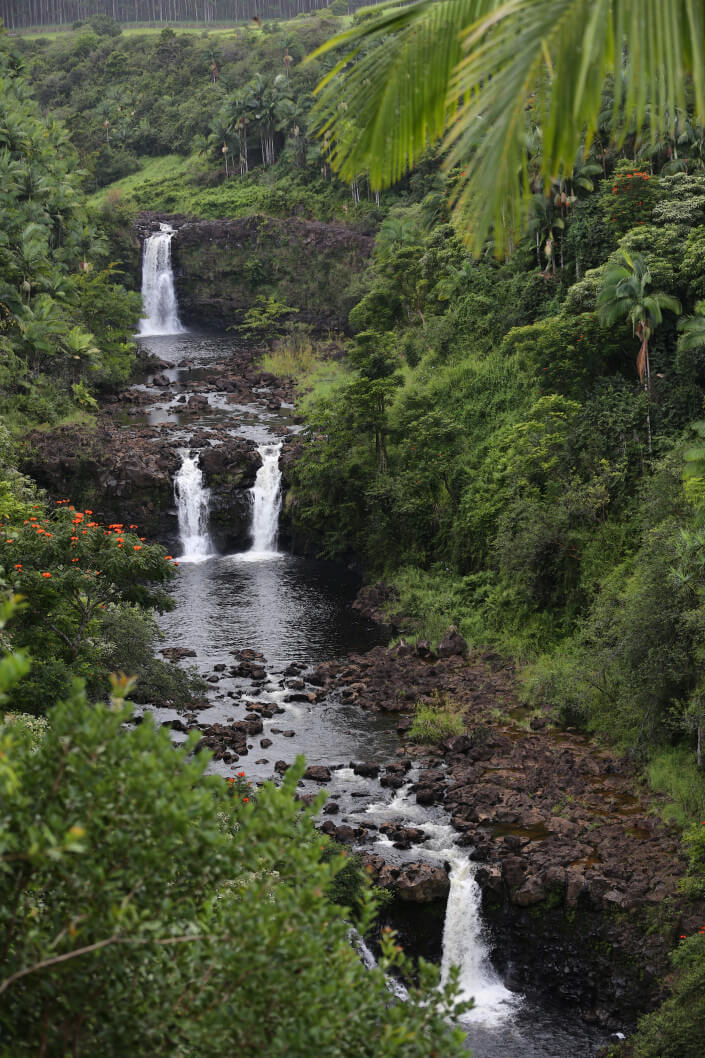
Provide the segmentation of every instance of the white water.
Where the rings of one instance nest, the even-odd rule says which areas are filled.
[[[257,449],[262,462],[250,493],[252,506],[252,542],[250,550],[237,556],[241,561],[256,561],[272,558],[279,555],[276,547],[277,539],[279,514],[281,506],[281,471],[279,465],[279,460],[282,444],[262,444]]]
[[[449,893],[444,927],[441,980],[444,984],[449,978],[451,967],[458,966],[461,998],[465,1000],[473,999],[475,1006],[462,1020],[479,1022],[485,1025],[495,1025],[502,1022],[517,1009],[518,997],[507,990],[489,962],[488,952],[484,941],[481,914],[481,890],[474,876],[474,864],[456,848],[449,848],[444,855],[451,866],[450,875],[451,888]]]
[[[410,784],[400,789],[389,804],[370,804],[366,810],[367,814],[384,821],[396,818],[402,823],[411,824],[425,831],[429,838],[414,853],[414,857],[450,867],[450,886],[443,935],[441,981],[446,983],[453,965],[459,969],[460,999],[474,1001],[474,1008],[461,1020],[492,1028],[503,1023],[515,1013],[521,999],[506,988],[491,965],[483,933],[481,913],[481,890],[474,877],[475,866],[464,851],[454,845],[455,833],[449,823],[428,820],[428,808],[417,805],[410,795]]]
[[[139,337],[177,334],[185,332],[178,318],[178,308],[171,263],[171,241],[175,231],[167,224],[161,223],[159,232],[145,240],[143,251],[142,280],[142,292],[144,315],[140,322]]]
[[[187,449],[181,449],[182,465],[174,479],[174,491],[177,507],[179,531],[183,552],[180,561],[191,562],[199,562],[211,557],[213,552],[208,530],[209,490],[204,487],[202,472],[198,464],[198,454],[192,456]]]
[[[378,963],[373,953],[357,930],[353,928],[350,932],[349,937],[351,944],[357,952],[362,962],[366,969],[370,970],[378,968]],[[399,981],[389,975],[385,975],[385,979],[388,990],[398,999],[406,1002],[409,998],[409,993],[405,986]]]

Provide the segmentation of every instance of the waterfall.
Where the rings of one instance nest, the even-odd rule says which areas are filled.
[[[198,455],[191,455],[187,449],[181,449],[182,464],[174,480],[174,491],[177,507],[179,530],[183,552],[181,561],[199,562],[213,555],[208,531],[209,490],[204,488],[202,472],[198,464]]]
[[[249,555],[270,555],[276,553],[276,546],[279,514],[281,505],[281,474],[279,460],[282,444],[259,445],[258,450],[262,463],[251,491],[252,511],[252,543]]]
[[[459,968],[460,999],[474,1000],[475,1006],[462,1020],[493,1029],[511,1017],[521,1003],[521,998],[506,988],[491,965],[481,918],[481,890],[474,877],[475,865],[469,860],[467,851],[455,846],[455,832],[447,822],[428,818],[429,809],[416,803],[412,793],[413,782],[398,790],[389,804],[381,802],[368,804],[364,814],[377,822],[396,820],[406,825],[411,824],[425,831],[427,838],[423,845],[423,860],[449,867],[450,889],[447,903],[442,944],[441,982],[446,983],[452,966]],[[391,845],[391,839],[384,839]]]
[[[139,336],[165,335],[183,333],[184,329],[179,321],[178,308],[171,265],[171,241],[175,231],[168,224],[162,223],[159,231],[145,240],[143,252],[142,279],[142,292],[144,316],[140,322]]]
[[[476,1019],[487,1025],[503,1021],[518,1004],[518,997],[507,990],[490,964],[481,921],[481,890],[474,876],[474,866],[462,852],[449,848],[446,855],[451,866],[450,877],[451,887],[449,893],[444,926],[441,982],[447,982],[451,966],[456,966],[460,969],[459,982],[462,999],[475,999],[475,1008],[466,1017],[470,1020]]]

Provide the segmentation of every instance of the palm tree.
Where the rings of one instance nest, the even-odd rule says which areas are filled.
[[[656,327],[662,323],[664,309],[679,314],[682,307],[677,299],[664,293],[649,292],[651,273],[643,257],[636,254],[632,257],[622,249],[623,264],[613,266],[606,271],[598,299],[600,321],[608,326],[625,317],[631,321],[634,334],[641,343],[636,362],[637,372],[647,394],[647,428],[649,454],[652,450],[652,441],[650,415],[650,403],[651,383],[649,353],[649,341]]]
[[[545,192],[553,181],[571,172],[581,145],[587,154],[602,114],[602,93],[606,76],[614,74],[613,128],[640,130],[648,122],[652,137],[671,128],[676,107],[685,108],[690,73],[697,120],[705,117],[705,63],[700,45],[705,35],[705,4],[700,0],[420,0],[407,6],[382,5],[374,14],[320,47],[313,56],[342,47],[344,56],[317,87],[317,126],[333,140],[333,167],[348,181],[361,170],[369,170],[372,186],[385,187],[401,179],[431,145],[444,136],[448,167],[460,164],[465,173],[456,190],[455,211],[476,253],[481,251],[490,229],[510,234],[527,224],[533,190],[526,146],[527,124],[531,115],[542,125],[543,137],[540,170]]]

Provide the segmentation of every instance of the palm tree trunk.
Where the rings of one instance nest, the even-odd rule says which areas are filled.
[[[651,459],[652,453],[652,435],[650,413],[651,394],[650,373],[650,363],[648,349],[648,340],[644,339],[644,346],[645,381],[644,383],[647,400],[647,415],[646,419],[647,427],[647,435],[649,456]]]

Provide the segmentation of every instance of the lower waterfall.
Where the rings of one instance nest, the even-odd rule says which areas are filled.
[[[181,450],[182,464],[174,480],[174,492],[177,505],[179,532],[183,553],[179,560],[189,562],[199,562],[211,557],[213,553],[208,529],[209,491],[203,484],[203,476],[198,461],[198,454],[192,456],[188,449]]]
[[[518,997],[507,989],[491,965],[483,933],[481,914],[481,890],[474,876],[474,865],[465,853],[452,847],[445,850],[445,857],[450,866],[450,885],[444,926],[441,980],[446,983],[452,966],[459,968],[459,983],[463,999],[474,999],[477,1014],[485,1024],[504,1020],[518,1002]],[[473,1018],[473,1010],[466,1017]]]

